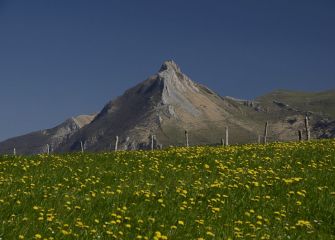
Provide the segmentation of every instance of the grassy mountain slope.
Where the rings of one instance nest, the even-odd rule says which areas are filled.
[[[335,90],[311,93],[312,92],[303,92],[283,90],[278,90],[257,98],[256,101],[258,101],[265,106],[269,106],[273,105],[273,101],[277,101],[288,105],[299,110],[307,112],[311,112],[319,115],[335,119]]]

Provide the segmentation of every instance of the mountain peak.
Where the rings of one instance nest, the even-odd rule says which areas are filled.
[[[164,62],[161,67],[159,71],[160,72],[171,70],[177,72],[181,72],[181,71],[178,65],[172,60],[168,60]]]
[[[160,70],[158,74],[158,79],[162,82],[164,83],[163,94],[163,98],[167,98],[167,96],[173,97],[177,99],[183,99],[182,95],[186,92],[199,92],[199,91],[195,83],[188,77],[184,74],[182,72],[178,65],[172,60],[166,60],[162,65]],[[180,97],[176,97],[177,95],[181,95]]]

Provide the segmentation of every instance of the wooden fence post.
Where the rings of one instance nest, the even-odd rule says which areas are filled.
[[[310,134],[309,123],[308,116],[305,116],[305,126],[306,136],[306,140],[309,141],[310,139]]]
[[[84,150],[84,146],[82,141],[80,142],[81,146],[81,151],[83,154]]]
[[[117,135],[115,138],[115,151],[118,151],[118,144],[119,138]]]
[[[229,132],[228,125],[225,129],[225,146],[228,146],[229,144]]]
[[[261,137],[262,136],[258,135],[258,144],[262,143],[261,142]]]
[[[13,151],[13,155],[16,156],[16,148],[14,147]]]
[[[49,156],[50,152],[50,146],[51,145],[47,144],[47,153]]]
[[[224,146],[224,138],[221,138],[221,146]]]
[[[298,130],[298,137],[299,141],[302,141],[302,131],[300,130]]]
[[[264,132],[264,144],[267,144],[267,140],[268,130],[268,121],[266,121]]]
[[[185,137],[186,143],[186,147],[189,147],[189,141],[188,132],[189,131],[185,130]]]
[[[154,149],[154,135],[151,135],[151,151],[155,150]]]

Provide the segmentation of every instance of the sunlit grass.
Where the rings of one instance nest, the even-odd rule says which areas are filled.
[[[335,239],[335,140],[330,140],[296,143],[277,143],[266,145],[253,145],[222,147],[208,147],[176,148],[160,151],[142,151],[90,154],[42,155],[29,157],[0,156],[0,238],[7,239],[238,239]]]

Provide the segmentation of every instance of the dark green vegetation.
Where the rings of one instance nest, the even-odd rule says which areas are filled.
[[[267,145],[253,145],[222,147],[175,148],[161,151],[140,151],[93,154],[42,155],[30,157],[0,156],[0,238],[6,239],[238,239],[335,239],[335,140],[330,140],[296,143],[275,143]]]

